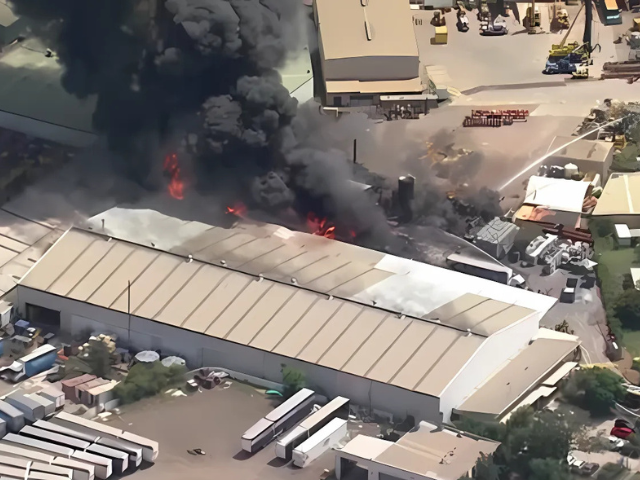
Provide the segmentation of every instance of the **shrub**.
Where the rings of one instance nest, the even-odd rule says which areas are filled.
[[[588,410],[592,416],[599,416],[608,414],[615,403],[621,401],[625,396],[626,391],[622,384],[624,380],[617,373],[605,368],[595,367],[577,371],[565,386],[564,391],[565,395],[569,401],[579,404]]]
[[[640,290],[633,288],[623,291],[617,298],[614,305],[614,311],[616,316],[626,328],[635,330],[640,329]]]
[[[290,397],[306,386],[306,378],[303,372],[295,368],[284,365],[282,365],[282,373],[284,389],[283,395],[285,399]]]
[[[177,365],[166,367],[159,362],[156,362],[151,365],[143,364],[137,364],[132,367],[124,381],[117,385],[114,390],[115,395],[120,399],[123,404],[132,403],[147,397],[153,396],[168,388],[176,386],[182,382],[186,371],[186,367]]]

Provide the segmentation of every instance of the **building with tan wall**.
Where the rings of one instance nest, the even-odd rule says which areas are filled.
[[[326,107],[362,107],[386,104],[391,107],[395,102],[406,107],[411,104],[415,110],[426,109],[425,83],[421,77],[421,68],[417,43],[414,32],[412,12],[408,1],[368,0],[316,0],[313,7],[318,36],[320,63],[324,88],[322,102]]]
[[[640,229],[640,172],[634,173],[613,173],[604,189],[592,215],[595,218],[602,218],[611,220],[616,224],[625,224],[631,229]]]

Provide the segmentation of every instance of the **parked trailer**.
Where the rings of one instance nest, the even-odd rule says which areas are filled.
[[[242,450],[252,453],[256,452],[272,441],[276,436],[289,429],[308,414],[313,404],[315,396],[315,392],[309,389],[302,389],[268,414],[260,420],[244,433],[241,439]]]
[[[111,459],[114,473],[122,474],[128,467],[128,455],[124,452],[119,451],[100,445],[95,445],[91,442],[49,431],[31,426],[26,426],[19,434],[29,436],[29,437],[86,452],[102,456]]]
[[[0,369],[0,375],[10,381],[15,382],[34,376],[47,370],[51,369],[57,357],[57,349],[48,343],[37,348],[27,355],[15,361],[9,366]]]
[[[13,393],[5,398],[5,401],[22,412],[27,420],[31,422],[34,422],[45,417],[45,409],[43,405],[25,395],[17,393]]]
[[[142,461],[142,447],[126,441],[114,438],[110,436],[100,435],[100,433],[82,426],[69,423],[62,420],[53,419],[49,421],[42,420],[34,423],[34,426],[40,428],[65,435],[112,448],[119,451],[127,453],[129,457],[129,466],[133,466],[138,467]]]
[[[72,480],[94,480],[94,467],[90,465],[63,457],[57,457],[37,449],[24,446],[15,445],[5,442],[0,442],[0,454],[19,458],[23,458],[38,464],[39,465],[47,465],[52,468],[66,468],[72,470]]]
[[[74,415],[69,414],[65,412],[61,412],[54,418],[85,427],[105,435],[109,435],[118,439],[137,445],[142,448],[142,456],[143,460],[150,463],[154,463],[157,458],[159,450],[158,442],[149,439],[129,432],[124,431],[105,425]]]
[[[294,465],[302,468],[308,465],[318,457],[338,444],[347,434],[347,420],[339,418],[335,418],[294,450],[292,456]]]
[[[6,422],[6,430],[9,432],[16,433],[25,426],[25,421],[24,414],[19,410],[8,403],[0,399],[0,419]]]
[[[33,438],[25,436],[13,434],[8,434],[1,442],[6,442],[10,444],[32,448],[57,457],[63,457],[64,459],[75,460],[79,462],[93,467],[93,471],[96,477],[100,479],[106,479],[112,474],[111,460],[88,453],[77,451],[71,448],[65,447]],[[58,463],[56,460],[56,465],[67,466],[65,463]]]
[[[335,418],[348,419],[349,411],[349,399],[342,397],[336,397],[317,411],[305,419],[289,433],[278,440],[276,444],[276,457],[284,459],[291,460],[292,453],[294,448],[301,444]]]

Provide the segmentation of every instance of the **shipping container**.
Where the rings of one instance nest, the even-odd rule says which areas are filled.
[[[49,387],[37,393],[42,397],[51,401],[54,403],[56,409],[63,408],[65,401],[65,395],[62,390],[55,387]]]
[[[293,464],[301,468],[305,467],[323,454],[339,444],[347,435],[347,420],[335,418],[303,443],[293,450],[292,459],[293,457]]]
[[[45,408],[39,403],[23,394],[18,393],[14,393],[6,397],[5,396],[5,401],[22,412],[26,420],[33,422],[44,418],[45,414]]]
[[[24,414],[19,410],[8,403],[0,399],[0,417],[6,424],[6,430],[9,432],[16,433],[25,426],[25,421]]]
[[[41,404],[44,408],[44,413],[46,417],[55,413],[56,407],[54,402],[36,393],[28,394],[27,397]]]
[[[16,382],[29,378],[45,371],[51,369],[57,358],[57,350],[54,346],[46,344],[39,347],[23,357],[13,362],[10,366],[0,369],[0,374],[9,381]]]
[[[66,398],[73,402],[78,402],[75,393],[76,386],[96,379],[96,376],[88,374],[84,374],[73,378],[61,381],[62,390],[64,393]]]
[[[301,444],[335,418],[348,419],[349,411],[349,399],[342,397],[337,397],[331,401],[305,419],[296,427],[287,434],[281,437],[276,444],[276,457],[284,459],[291,460],[292,453],[294,448]]]

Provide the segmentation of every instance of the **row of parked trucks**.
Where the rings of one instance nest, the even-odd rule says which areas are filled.
[[[249,453],[254,453],[262,449],[277,438],[275,449],[277,457],[288,461],[293,460],[294,465],[303,468],[328,450],[338,445],[347,435],[347,425],[349,413],[349,399],[342,397],[337,397],[321,407],[315,405],[316,395],[314,391],[306,388],[298,392],[261,419],[244,433],[241,439],[241,445],[243,450]]]

